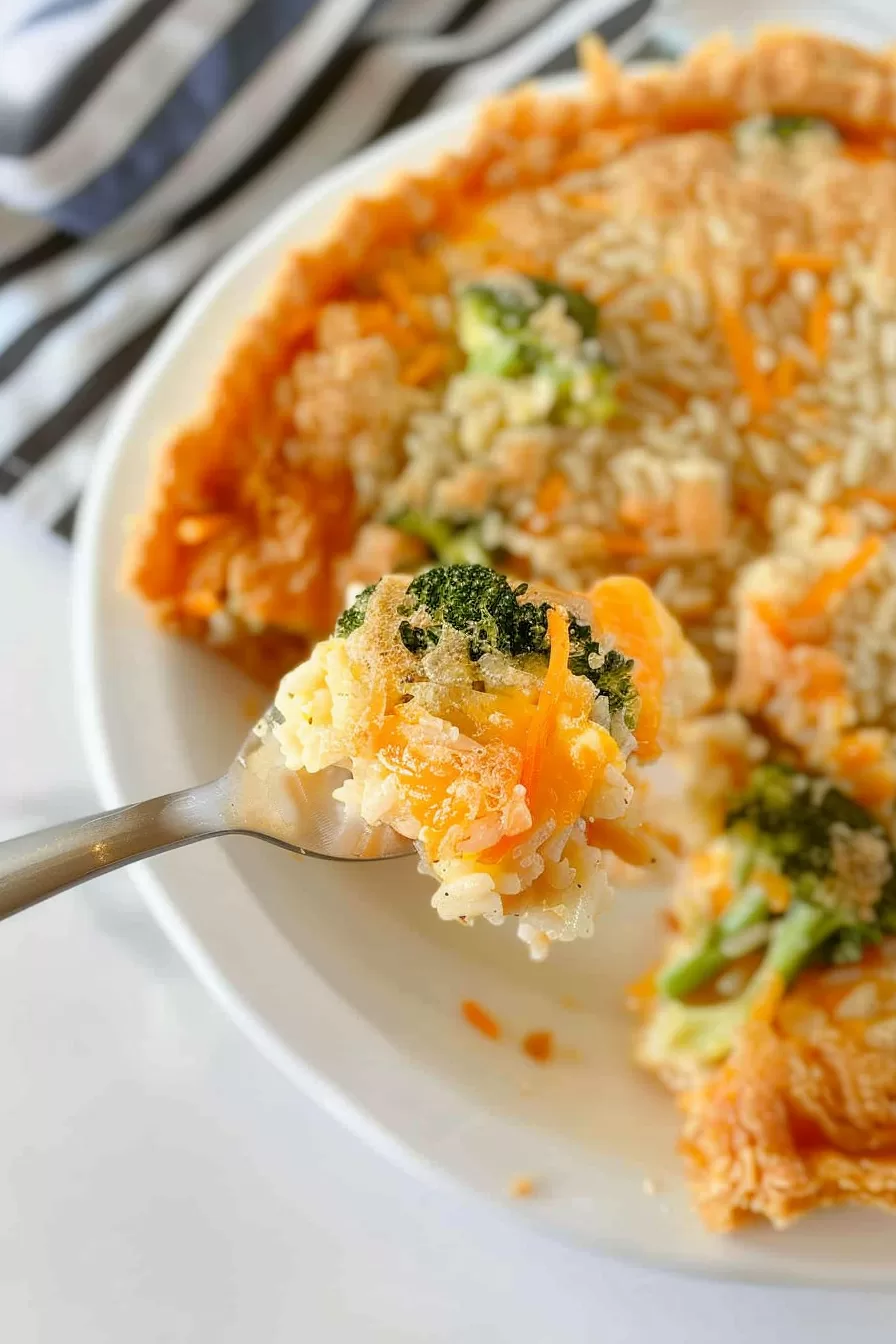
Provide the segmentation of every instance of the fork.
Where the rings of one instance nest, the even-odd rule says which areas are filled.
[[[380,860],[412,854],[412,843],[387,826],[372,828],[361,820],[349,819],[332,794],[348,773],[335,765],[315,774],[287,769],[273,729],[283,718],[272,704],[247,736],[227,772],[211,782],[55,826],[0,843],[0,920],[72,886],[135,861],[204,839],[230,834],[252,835],[306,856],[341,861]]]

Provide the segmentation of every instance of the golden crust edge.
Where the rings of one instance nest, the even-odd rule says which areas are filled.
[[[694,1205],[709,1231],[728,1233],[760,1217],[782,1229],[814,1209],[854,1203],[896,1213],[896,1156],[891,1141],[896,1112],[892,1101],[896,1064],[876,1050],[858,1048],[831,1029],[815,1045],[782,1035],[771,1024],[755,1023],[746,1028],[729,1060],[675,1096],[684,1120],[679,1144]],[[816,1142],[801,1141],[799,1126],[808,1120],[819,1128]],[[846,1094],[839,1089],[843,1079],[850,1080]]]

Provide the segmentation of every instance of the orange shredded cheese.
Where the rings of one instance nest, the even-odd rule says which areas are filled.
[[[536,511],[543,516],[549,517],[556,513],[567,500],[569,492],[565,477],[559,472],[551,472],[542,482],[538,489],[535,499]]]
[[[594,149],[581,147],[569,151],[560,157],[556,165],[556,172],[561,176],[589,170],[601,166],[607,156]]]
[[[844,151],[848,158],[854,162],[861,164],[871,164],[881,162],[889,157],[882,146],[877,142],[865,140],[849,140],[844,147]]]
[[[607,850],[626,863],[636,867],[644,867],[654,861],[654,851],[649,839],[636,831],[628,829],[618,822],[599,818],[587,821],[585,830],[588,844],[595,848]]]
[[[661,926],[664,930],[666,934],[676,935],[681,932],[681,922],[675,912],[665,907],[658,912],[658,919]]]
[[[800,626],[824,616],[835,599],[847,590],[851,584],[877,556],[884,544],[878,535],[870,535],[856,550],[850,560],[838,569],[824,573],[794,606],[782,607],[767,598],[754,597],[750,604],[754,613],[781,644],[790,647],[799,640],[802,634]],[[826,679],[823,694],[836,693],[833,684],[828,686]],[[819,657],[825,651],[817,650]]]
[[[533,253],[515,249],[503,243],[487,250],[488,262],[490,266],[499,266],[524,273],[532,273],[551,278],[553,268],[542,258]]]
[[[181,603],[182,608],[188,615],[202,619],[206,619],[220,609],[222,604],[216,594],[210,590],[202,589],[188,592],[183,596]]]
[[[427,293],[437,293],[444,292],[448,286],[447,276],[439,258],[431,252],[424,255],[411,251],[402,262],[402,269],[415,288]]]
[[[522,1040],[522,1051],[537,1063],[548,1063],[555,1055],[554,1034],[549,1030],[536,1030],[527,1034]]]
[[[773,1022],[780,1004],[785,992],[786,986],[783,976],[776,972],[769,972],[768,981],[751,1006],[749,1016],[752,1021],[769,1023]]]
[[[765,414],[771,409],[772,399],[769,382],[755,365],[755,339],[747,324],[737,310],[728,305],[720,308],[719,321],[736,374],[747,395],[755,415],[759,416]]]
[[[186,516],[181,519],[177,526],[176,533],[178,541],[187,546],[199,545],[221,534],[233,522],[232,515],[221,512]]]
[[[529,796],[539,767],[540,759],[560,703],[567,676],[570,647],[567,613],[552,606],[548,611],[547,620],[550,652],[547,672],[539,694],[537,705],[528,731],[521,775],[521,782]]]
[[[831,460],[836,456],[834,450],[824,443],[816,443],[803,451],[802,456],[805,462],[809,465],[815,466]]]
[[[643,1011],[656,996],[656,981],[658,966],[653,966],[626,987],[626,1003],[629,1008],[636,1011]]]
[[[359,333],[363,337],[374,335],[381,335],[397,350],[408,350],[416,346],[417,339],[411,326],[402,323],[389,304],[381,300],[358,301],[354,306],[354,311]]]
[[[823,514],[826,534],[834,536],[844,536],[851,534],[853,527],[853,521],[849,513],[839,506],[832,504],[823,506]]]
[[[710,894],[710,905],[713,915],[717,916],[721,915],[731,902],[734,894],[732,885],[726,881],[718,881],[712,888]]]
[[[640,828],[642,832],[656,840],[675,857],[683,857],[685,847],[681,836],[676,832],[666,829],[653,822],[644,822]]]
[[[485,1036],[493,1040],[499,1039],[501,1035],[501,1029],[499,1024],[476,1000],[464,1000],[461,1004],[461,1011],[468,1024]]]
[[[301,307],[292,312],[284,325],[283,336],[291,340],[296,341],[310,334],[316,327],[320,314],[316,307]]]
[[[806,335],[806,343],[820,362],[826,358],[829,346],[829,320],[834,305],[829,292],[826,288],[822,288],[817,293],[811,305],[807,316]]]
[[[640,708],[635,733],[638,744],[637,753],[642,761],[654,760],[660,755],[659,736],[662,724],[662,699],[665,680],[663,631],[658,614],[657,602],[647,586],[639,577],[615,576],[597,581],[589,594],[597,629],[612,632],[621,651],[635,661],[633,676],[640,699]]]
[[[832,651],[824,647],[812,646],[804,646],[800,672],[801,685],[800,689],[801,697],[807,705],[817,705],[833,699],[843,699],[846,683],[846,671],[840,658]]]
[[[536,1189],[534,1180],[530,1177],[526,1176],[520,1176],[511,1181],[508,1192],[511,1198],[528,1198],[533,1196]]]
[[[836,267],[837,263],[836,259],[826,254],[810,251],[802,251],[796,250],[779,252],[775,256],[775,263],[778,268],[785,271],[804,270],[814,274],[826,277],[830,275]]]
[[[652,122],[633,122],[624,123],[612,128],[611,133],[619,150],[627,149],[643,140],[648,139],[657,134],[662,129]]]
[[[792,887],[790,882],[781,874],[769,869],[762,869],[752,875],[751,880],[761,887],[766,896],[770,910],[775,913],[782,913],[788,909],[792,898]]]
[[[593,191],[570,193],[567,198],[574,207],[599,212],[608,209],[609,197],[604,193]]]
[[[834,767],[849,783],[856,799],[864,805],[873,808],[885,806],[896,796],[896,771],[893,763],[887,756],[885,734],[879,729],[864,728],[845,735],[838,743],[833,754]]]
[[[780,608],[771,600],[759,597],[749,599],[751,609],[756,617],[780,643],[787,645],[792,643],[792,632],[788,624],[788,615],[786,611]]]
[[[550,647],[548,668],[527,730],[520,777],[520,781],[530,802],[542,755],[550,734],[552,723],[560,704],[567,677],[570,645],[567,613],[552,606],[548,611],[547,622]],[[522,834],[505,835],[498,842],[480,856],[487,863],[496,863],[522,839]]]
[[[684,410],[689,403],[692,393],[688,390],[673,382],[663,379],[658,384],[658,390],[665,396],[674,402],[680,409]]]
[[[878,535],[870,535],[857,549],[851,558],[839,568],[823,575],[789,611],[789,618],[794,621],[810,620],[825,614],[833,599],[845,592],[854,581],[880,553],[883,543]]]
[[[380,290],[394,307],[406,315],[412,324],[422,332],[433,333],[436,329],[435,322],[427,306],[412,291],[405,278],[398,271],[386,270],[377,278]]]
[[[777,398],[789,397],[794,392],[798,379],[799,365],[792,355],[784,355],[778,362],[772,374],[772,391]]]
[[[625,495],[620,502],[617,511],[619,519],[624,525],[635,528],[653,529],[659,531],[663,530],[671,525],[673,515],[670,503],[665,500],[653,500],[633,495]]]
[[[896,513],[896,491],[878,489],[871,487],[862,487],[847,491],[847,502],[866,500],[875,502]]]
[[[646,554],[648,549],[647,543],[643,538],[636,535],[624,533],[600,533],[599,538],[604,550],[608,555],[623,556],[638,556]]]
[[[449,358],[449,351],[443,346],[433,343],[424,346],[416,357],[401,370],[401,381],[410,386],[417,386],[427,382],[434,377],[444,372]]]

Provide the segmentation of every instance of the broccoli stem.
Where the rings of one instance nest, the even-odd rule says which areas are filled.
[[[765,957],[752,983],[773,973],[781,977],[786,985],[790,984],[820,945],[843,924],[843,918],[838,913],[800,900],[792,902],[784,916],[775,923],[774,931]]]
[[[663,997],[647,1029],[643,1044],[644,1057],[660,1065],[677,1058],[708,1066],[721,1062],[730,1053],[740,1029],[747,1023],[769,990],[773,990],[773,1003],[803,968],[813,953],[842,923],[839,915],[801,901],[794,901],[784,916],[777,921],[763,961],[742,993],[736,998],[716,1003],[695,1006],[671,997]]]
[[[696,948],[663,970],[658,977],[658,988],[665,997],[680,999],[693,992],[724,969],[732,959],[723,952],[723,944],[726,939],[768,918],[769,912],[767,898],[760,887],[751,885],[735,898],[723,913],[709,928]]]
[[[680,999],[693,992],[723,970],[732,961],[722,950],[723,940],[769,918],[768,902],[760,888],[751,885],[742,893],[710,928],[698,948],[661,972],[657,980],[658,991],[666,998]],[[748,993],[761,987],[771,973],[781,976],[787,985],[793,980],[817,948],[841,926],[843,919],[835,912],[798,900],[793,902],[784,916],[775,922],[766,955],[751,983]]]
[[[800,900],[794,900],[784,916],[775,922],[773,933],[763,960],[740,999],[749,1006],[761,998],[772,980],[779,981],[786,990],[824,941],[842,925],[842,919],[837,913]]]

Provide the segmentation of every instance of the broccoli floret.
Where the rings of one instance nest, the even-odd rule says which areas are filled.
[[[443,565],[456,564],[479,564],[489,567],[490,557],[482,543],[479,526],[475,523],[459,526],[417,510],[407,510],[389,520],[391,526],[424,542],[438,563]]]
[[[692,951],[665,969],[658,978],[661,992],[676,999],[692,992],[724,969],[732,959],[727,949],[729,938],[772,917],[761,885],[750,880],[755,864],[766,864],[789,880],[792,898],[813,905],[834,918],[826,934],[825,959],[836,963],[860,959],[864,946],[896,928],[896,857],[883,828],[866,809],[825,780],[794,769],[782,763],[767,763],[754,769],[742,796],[729,811],[725,822],[728,835],[744,856],[735,880],[736,892],[725,911],[705,929]],[[870,901],[857,880],[853,894],[843,889],[850,881],[837,873],[838,860],[861,834],[870,838],[873,862],[884,879]]]
[[[549,656],[548,615],[549,603],[523,602],[528,584],[512,585],[505,576],[478,563],[436,566],[417,575],[409,584],[398,632],[406,650],[418,656],[437,644],[446,626],[466,634],[470,659],[477,662],[486,652],[499,652],[511,657]],[[592,635],[591,627],[569,613],[568,629],[570,644],[568,665],[573,674],[586,677],[605,700],[611,717],[619,714],[631,732],[636,727],[640,703],[633,677],[634,662],[615,649],[604,651]],[[364,590],[338,619],[335,634],[345,639],[364,622],[374,584]]]
[[[548,616],[549,604],[521,601],[529,587],[524,583],[513,586],[504,575],[478,563],[434,567],[416,576],[409,584],[398,633],[407,651],[418,656],[437,644],[446,625],[466,635],[470,659],[477,662],[487,651],[499,652],[511,657],[549,656]],[[632,675],[634,663],[617,650],[602,651],[589,626],[570,614],[568,627],[570,643],[569,668],[574,674],[586,677],[606,700],[610,715],[621,715],[629,730],[635,729],[640,703]],[[337,622],[336,635],[345,639],[363,623],[374,585],[364,590]]]
[[[504,377],[520,377],[534,372],[540,359],[540,347],[528,327],[528,320],[538,306],[528,301],[523,291],[508,286],[478,283],[467,286],[460,294],[457,305],[457,334],[459,343],[467,357],[467,368],[472,371]]]
[[[467,357],[469,370],[507,377],[518,377],[533,373],[542,368],[552,355],[543,338],[530,326],[530,319],[549,298],[562,298],[568,316],[577,324],[583,340],[593,340],[598,330],[598,309],[585,295],[536,277],[525,277],[525,285],[478,282],[465,286],[459,297],[457,307],[457,330],[459,342]]]
[[[585,367],[566,374],[559,362],[555,367],[558,391],[558,405],[557,418],[564,424],[579,428],[605,423],[616,413],[618,406],[616,391],[617,374],[614,368],[605,359],[599,359]]]
[[[726,829],[769,857],[793,883],[797,895],[809,899],[834,872],[836,838],[850,832],[870,832],[886,843],[885,830],[866,809],[827,781],[780,763],[770,763],[755,768],[743,794],[726,816]]]
[[[362,625],[366,616],[370,599],[378,584],[374,583],[364,588],[358,595],[353,602],[338,618],[335,627],[335,635],[340,638],[346,638]]]
[[[410,652],[421,653],[438,643],[444,626],[448,626],[467,635],[470,657],[475,661],[491,648],[515,656],[520,650],[518,594],[526,591],[526,584],[514,589],[504,576],[485,566],[474,564],[435,567],[416,576],[409,585],[402,614],[410,618],[422,613],[423,621],[406,619],[399,626],[399,635]]]
[[[583,339],[590,339],[597,335],[599,323],[599,314],[597,306],[581,292],[568,289],[548,280],[536,277],[528,277],[529,281],[539,296],[542,303],[553,297],[560,297],[563,301],[569,317],[579,326]]]
[[[730,844],[739,852],[734,896],[722,914],[705,927],[690,951],[661,971],[656,980],[661,1002],[650,1030],[653,1048],[665,1043],[669,1050],[709,1064],[722,1057],[730,1046],[731,1034],[746,1017],[774,974],[786,987],[813,957],[836,963],[860,959],[865,946],[896,929],[896,857],[882,826],[861,806],[826,781],[776,762],[755,768],[744,793],[729,812],[726,825]],[[766,956],[739,998],[716,1005],[690,1005],[680,1002],[743,955],[744,945],[739,935],[759,924],[769,925]],[[761,877],[763,868],[787,878],[791,897],[784,913],[772,911]]]
[[[610,716],[621,715],[625,725],[631,732],[636,728],[640,706],[639,696],[633,677],[634,661],[613,648],[601,654],[599,645],[592,639],[590,628],[570,619],[571,654],[569,662],[570,670],[591,680],[600,694],[606,698]]]
[[[537,277],[523,277],[525,285],[479,283],[466,286],[457,302],[457,331],[459,343],[467,356],[467,370],[512,379],[536,376],[548,378],[554,389],[554,420],[580,426],[601,423],[611,417],[616,409],[614,370],[603,354],[597,340],[598,308],[584,295]],[[579,348],[573,351],[555,346],[531,321],[535,313],[551,298],[560,298],[580,334]]]

